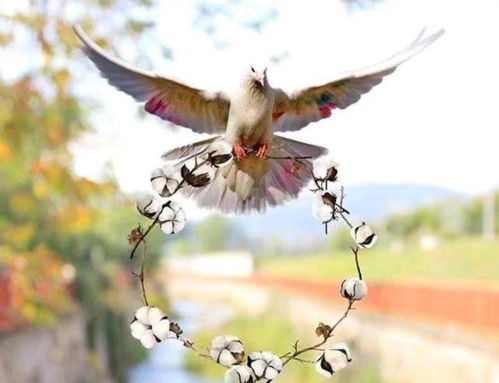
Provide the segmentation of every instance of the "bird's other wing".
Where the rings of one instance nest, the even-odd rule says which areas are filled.
[[[440,30],[424,38],[424,28],[414,42],[404,49],[391,57],[369,67],[363,69],[345,73],[337,79],[324,85],[313,87],[299,91],[293,95],[287,95],[283,90],[277,90],[273,113],[274,131],[295,131],[301,129],[309,124],[330,116],[334,108],[344,109],[358,101],[363,94],[368,92],[383,80],[384,76],[394,72],[397,67],[429,46],[443,34],[445,30]]]
[[[133,67],[107,54],[86,35],[78,25],[73,29],[84,45],[84,52],[99,70],[101,74],[110,84],[133,97],[140,102],[145,102],[145,110],[175,124],[188,128],[198,133],[224,133],[230,104],[230,99],[221,93],[210,95],[202,91],[161,76],[153,72],[144,71]]]
[[[168,161],[183,159],[189,159],[197,156],[201,154],[205,153],[211,143],[219,138],[221,136],[215,136],[202,141],[197,142],[186,145],[172,149],[165,153],[161,157],[162,159]]]

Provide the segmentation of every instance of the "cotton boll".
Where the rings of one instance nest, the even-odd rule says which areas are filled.
[[[234,366],[229,369],[225,374],[224,383],[252,383],[256,381],[256,378],[253,373],[252,369],[246,366]]]
[[[265,378],[269,380],[273,380],[274,379],[280,374],[280,369],[278,370],[274,368],[267,368],[267,370],[265,374]]]
[[[150,307],[148,311],[148,318],[150,323],[152,324],[159,321],[164,317],[164,313],[158,308],[153,306],[154,307]]]
[[[134,320],[130,325],[131,334],[134,339],[140,340],[140,339],[144,333],[148,328],[149,327],[145,325],[139,321],[138,320]]]
[[[263,378],[269,380],[275,379],[280,373],[283,367],[281,359],[276,355],[269,351],[264,351],[260,352],[254,352],[249,355],[248,360],[248,365],[253,371],[257,379],[261,379]]]
[[[136,201],[136,206],[139,213],[145,217],[150,219],[154,218],[161,207],[161,202],[159,198],[154,195],[150,193],[143,193],[139,195]]]
[[[241,341],[237,337],[233,336],[226,336],[226,341],[227,339],[228,343],[227,349],[232,353],[236,354],[240,354],[244,353],[244,349]]]
[[[150,307],[148,314],[148,319],[152,327],[153,334],[160,340],[163,340],[167,337],[170,330],[170,322],[167,317],[159,308],[155,307]]]
[[[130,325],[131,336],[139,340],[146,348],[150,348],[165,339],[173,336],[170,330],[170,322],[167,317],[159,308],[152,306],[143,306],[136,311],[133,321]]]
[[[324,351],[322,355],[319,358],[316,363],[316,370],[321,374],[326,377],[330,377],[336,372],[346,367],[352,361],[351,356],[349,348],[345,343],[340,343],[333,345],[333,347]]]
[[[163,205],[163,210],[160,214],[158,218],[161,230],[167,234],[175,234],[179,232],[184,228],[186,223],[186,219],[184,211],[179,205],[172,201],[168,201],[167,203]]]
[[[169,319],[165,318],[155,323],[152,326],[152,330],[155,336],[161,340],[163,340],[167,338],[172,338],[171,334],[170,333],[170,324]]]
[[[148,306],[142,306],[137,310],[135,314],[135,318],[142,323],[146,325],[150,325],[149,319],[148,315],[150,307]]]
[[[359,247],[364,248],[370,248],[374,246],[377,240],[377,236],[367,224],[363,222],[359,225],[351,229],[351,235],[354,240]]]
[[[267,366],[267,363],[264,361],[260,359],[259,359],[251,362],[250,366],[255,374],[259,379],[263,377],[265,373],[265,370]]]
[[[178,171],[174,167],[169,165],[166,165],[161,168],[154,169],[151,174],[151,178],[150,178],[152,189],[162,197],[168,197],[172,195],[178,188],[180,184],[181,177]]]
[[[211,343],[210,351],[210,355],[213,360],[222,365],[227,366],[231,366],[242,361],[244,357],[244,349],[241,341],[237,337],[229,335],[222,335],[214,338]]]
[[[338,165],[331,157],[327,156],[326,157],[322,157],[316,160],[313,165],[313,173],[315,178],[320,180],[334,182],[337,178],[338,169]]]
[[[153,330],[146,330],[143,334],[140,339],[141,344],[146,348],[149,349],[151,348],[158,343],[158,342],[152,331]]]
[[[360,300],[367,295],[368,288],[364,281],[357,278],[348,278],[341,283],[340,292],[343,297],[352,300]]]
[[[217,361],[220,364],[226,366],[230,366],[236,363],[237,363],[237,360],[234,356],[229,350],[225,349],[221,351],[220,352]]]
[[[198,185],[200,177],[205,176],[207,177],[207,183],[211,182],[215,175],[217,169],[208,162],[204,162],[208,160],[208,154],[202,156],[190,159],[191,160],[186,161],[184,165],[187,170],[185,174],[183,172],[184,177],[189,185],[194,186]],[[206,182],[201,182],[201,186],[205,186]]]
[[[313,208],[313,212],[312,212],[315,219],[321,223],[326,223],[331,221],[333,216],[333,210],[331,207],[321,204],[314,204]]]
[[[315,219],[316,219],[321,223],[327,223],[331,221],[334,217],[334,208],[332,204],[326,202],[324,198],[325,195],[330,195],[332,194],[322,191],[316,191],[315,196],[312,208],[312,213]]]
[[[232,152],[232,145],[223,139],[220,139],[215,141],[208,147],[208,151],[210,160],[210,164],[215,167],[223,167],[228,165],[231,161],[233,157]]]

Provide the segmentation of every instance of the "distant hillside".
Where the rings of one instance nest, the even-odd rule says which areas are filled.
[[[406,211],[448,199],[467,199],[466,195],[447,189],[434,186],[415,184],[357,184],[345,188],[346,196],[345,205],[352,213],[353,217],[372,222],[379,221],[391,214]],[[231,218],[233,223],[242,227],[247,234],[253,238],[276,237],[287,242],[299,244],[313,240],[323,234],[323,227],[315,221],[311,213],[313,195],[306,192],[298,199],[288,203],[283,206],[269,210],[265,215],[253,214]]]

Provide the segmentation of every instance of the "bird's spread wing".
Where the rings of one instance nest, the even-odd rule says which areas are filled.
[[[445,32],[441,30],[423,39],[424,29],[412,44],[403,50],[389,58],[379,63],[364,69],[346,73],[338,79],[321,86],[317,86],[302,90],[292,95],[287,95],[283,90],[277,90],[273,113],[274,131],[293,131],[301,129],[311,123],[329,117],[335,108],[344,109],[358,101],[363,94],[368,92],[375,86],[380,83],[385,76],[395,71],[398,66],[423,50],[441,36]]]
[[[153,73],[132,67],[109,55],[88,38],[77,25],[74,30],[84,45],[84,52],[100,71],[102,76],[112,85],[135,98],[138,102],[145,102],[145,110],[150,113],[155,114],[163,119],[191,129],[198,133],[215,133],[225,131],[226,124],[230,102],[229,98],[220,93],[209,95],[207,93]]]

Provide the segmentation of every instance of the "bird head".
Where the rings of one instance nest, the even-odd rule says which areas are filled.
[[[258,88],[265,88],[268,86],[267,73],[267,68],[264,68],[264,69],[260,71],[251,66],[250,71],[248,77],[249,81],[253,83],[251,84]]]

